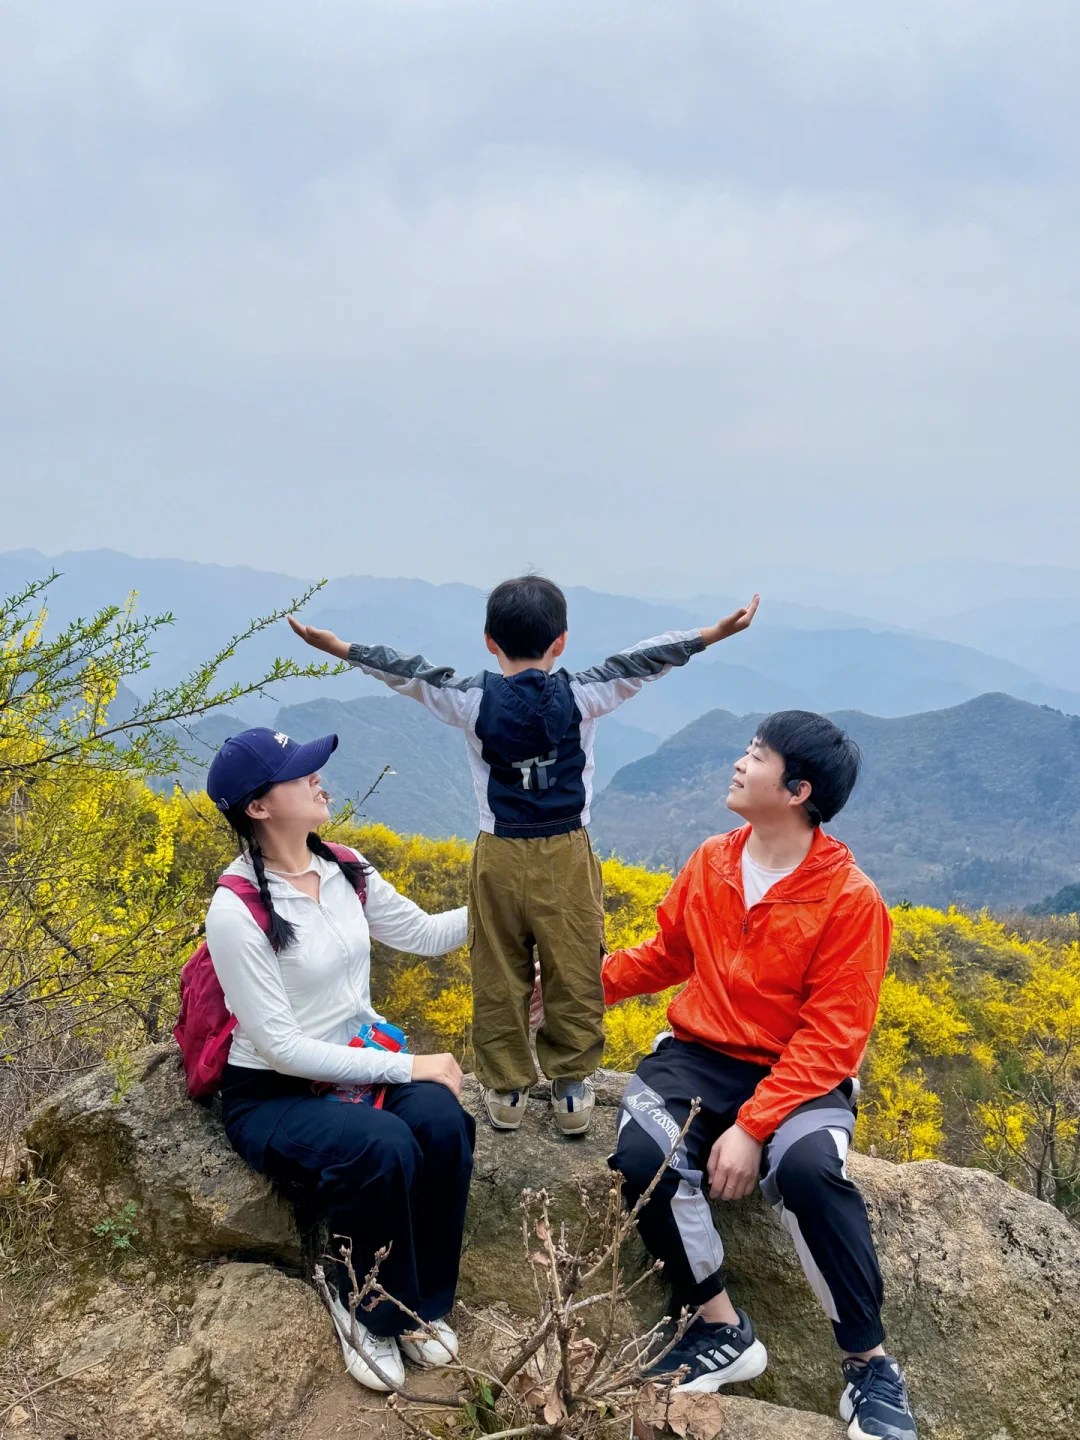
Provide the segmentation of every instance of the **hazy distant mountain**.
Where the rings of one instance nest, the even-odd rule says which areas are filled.
[[[884,717],[945,708],[989,692],[999,691],[1071,713],[1080,713],[1080,692],[1060,690],[1014,663],[968,648],[900,631],[836,630],[798,631],[756,622],[750,631],[689,664],[685,670],[646,687],[632,703],[634,718],[660,734],[671,735],[682,717],[697,717],[716,707],[738,713],[802,707],[823,712],[852,709]],[[739,654],[740,664],[730,663],[726,656]]]
[[[883,573],[868,587],[892,604],[888,615],[899,624],[916,625],[929,615],[993,604],[1003,600],[1021,601],[1033,597],[1056,602],[1080,599],[1080,568],[1037,564],[975,560],[934,560],[918,562]],[[838,588],[846,606],[854,607],[862,588],[844,578]]]
[[[797,705],[822,710],[850,708],[886,716],[944,707],[992,690],[1080,712],[1080,692],[1052,685],[1029,666],[963,646],[812,605],[770,601],[768,593],[754,628],[643,691],[618,720],[660,735],[670,735],[709,710],[756,711]],[[53,624],[122,598],[136,588],[144,611],[173,610],[177,622],[161,633],[156,664],[141,680],[144,686],[178,680],[254,616],[285,603],[305,586],[303,580],[249,569],[138,559],[107,551],[69,553],[54,560],[26,551],[0,556],[0,594],[55,566],[65,572],[48,597]],[[481,643],[484,597],[475,587],[356,576],[331,581],[305,611],[305,617],[350,638],[381,641],[470,673],[491,662]],[[571,642],[566,661],[573,668],[588,666],[610,652],[665,629],[694,627],[735,606],[736,596],[699,599],[680,606],[570,588]],[[272,723],[280,705],[386,694],[378,683],[355,672],[334,679],[281,686],[270,700],[253,699],[238,707],[247,723]],[[225,675],[251,678],[280,653],[310,658],[283,624],[246,645]],[[1051,623],[1045,607],[1037,623]]]
[[[833,716],[862,746],[865,766],[854,796],[830,829],[852,847],[858,860],[891,901],[999,906],[1028,904],[1075,880],[1080,872],[1080,719],[993,693],[946,710],[886,719],[851,712]],[[639,862],[677,867],[703,838],[741,823],[724,806],[733,762],[752,736],[759,716],[713,711],[668,740],[653,753],[620,771],[596,803],[593,830],[597,844]]]
[[[460,835],[472,838],[477,828],[477,810],[462,733],[436,722],[419,704],[391,695],[344,702],[320,700],[282,708],[274,725],[302,743],[331,732],[339,734],[339,747],[321,773],[336,802],[360,799],[388,764],[394,773],[385,775],[374,794],[361,806],[364,814],[399,831],[436,836]]]
[[[1055,891],[1054,905],[1080,877],[1080,719],[1000,695],[987,695],[950,709],[890,719],[845,712],[834,716],[862,746],[865,764],[855,796],[830,829],[853,847],[858,860],[892,901],[1000,907],[1028,905]],[[741,753],[761,716],[711,711],[657,747],[655,737],[609,718],[601,722],[597,739],[598,779],[592,834],[598,847],[647,864],[676,868],[702,839],[740,823],[723,804],[734,759]],[[361,797],[387,764],[393,769],[363,806],[364,814],[400,830],[436,836],[475,834],[476,810],[463,737],[401,697],[385,696],[343,702],[324,700],[281,708],[272,722],[301,741],[335,730],[341,742],[323,774],[337,800]],[[218,743],[245,724],[238,717],[212,716],[195,727],[208,763]],[[188,776],[189,783],[203,783],[201,772]],[[605,788],[604,779],[625,759]]]
[[[1055,891],[1036,913],[1055,913],[1075,896],[1080,868],[1080,719],[998,695],[987,695],[950,709],[890,719],[840,712],[835,717],[863,747],[864,767],[855,796],[830,829],[853,847],[857,858],[891,901],[1001,908],[1033,904]],[[731,768],[762,716],[713,710],[665,741],[608,717],[599,726],[593,834],[597,847],[649,865],[676,869],[702,839],[740,823],[724,806]],[[340,746],[323,773],[337,801],[362,797],[386,765],[392,769],[362,808],[365,815],[403,832],[471,837],[476,831],[476,808],[463,737],[408,700],[390,695],[345,701],[322,700],[281,708],[271,722],[303,742],[332,731],[340,734]],[[239,716],[214,715],[198,722],[192,737],[204,763],[186,776],[187,784],[201,785],[215,747],[246,724]]]
[[[849,629],[854,628],[873,630],[902,629],[911,627],[897,625],[868,616],[853,614],[846,611],[812,604],[799,604],[769,595],[767,610],[770,623],[799,630]],[[694,612],[722,615],[745,603],[748,595],[744,594],[737,600],[733,593],[725,596],[697,595],[690,599],[672,602]]]
[[[740,573],[737,586],[725,581],[724,591],[750,586],[779,599],[871,618],[880,623],[909,629],[923,626],[935,618],[1008,601],[1042,600],[1053,604],[1080,600],[1080,568],[977,560],[926,560],[888,570],[857,573],[865,557],[852,556],[853,573],[839,572],[810,563],[801,566],[788,563],[755,566],[752,576]],[[652,584],[628,586],[635,594],[659,593]],[[1042,625],[1049,617],[1036,615],[1035,624]]]
[[[857,629],[792,632],[779,626],[756,625],[739,638],[739,663],[766,677],[799,689],[815,710],[857,709],[881,716],[897,716],[918,710],[943,708],[991,691],[1000,691],[1039,704],[1048,704],[1071,713],[1080,713],[1080,694],[1051,686],[1022,666],[967,647],[906,632]],[[722,646],[715,653],[726,658]]]
[[[1019,664],[1051,683],[1080,691],[1080,598],[1048,601],[1033,597],[1018,600],[1008,600],[928,621],[921,629],[940,638],[976,648]]]
[[[347,701],[318,700],[280,708],[269,722],[302,743],[329,733],[338,733],[339,746],[321,773],[336,802],[358,801],[388,765],[393,773],[382,777],[374,794],[362,806],[363,814],[398,831],[438,837],[458,835],[472,838],[477,829],[477,807],[462,733],[438,722],[416,702],[386,694]],[[599,793],[619,769],[655,749],[660,737],[607,717],[600,723],[596,749],[595,792]],[[236,715],[216,714],[199,721],[192,731],[186,748],[202,763],[184,770],[183,784],[201,787],[214,752],[225,738],[245,728],[245,721]]]

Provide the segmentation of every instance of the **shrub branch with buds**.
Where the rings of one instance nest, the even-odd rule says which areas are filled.
[[[492,1374],[463,1358],[437,1372],[457,1382],[451,1393],[422,1393],[393,1383],[361,1344],[355,1318],[382,1301],[397,1306],[411,1326],[410,1337],[436,1339],[434,1328],[385,1290],[378,1277],[389,1250],[380,1250],[362,1283],[356,1278],[350,1241],[341,1237],[341,1258],[350,1282],[349,1308],[352,1346],[392,1392],[388,1402],[409,1434],[423,1440],[484,1436],[491,1440],[528,1436],[559,1440],[598,1440],[605,1434],[625,1436],[629,1425],[636,1440],[651,1440],[665,1429],[700,1440],[710,1440],[722,1427],[722,1401],[716,1396],[678,1390],[684,1368],[653,1381],[648,1377],[680,1341],[697,1314],[683,1310],[675,1323],[668,1316],[642,1333],[628,1321],[632,1293],[663,1268],[657,1261],[634,1280],[626,1280],[622,1261],[639,1218],[701,1107],[696,1100],[675,1144],[638,1200],[630,1207],[624,1205],[621,1176],[615,1175],[602,1203],[596,1205],[583,1185],[579,1193],[580,1218],[573,1224],[553,1221],[548,1192],[525,1190],[521,1198],[523,1252],[538,1300],[535,1318],[474,1316],[479,1324],[491,1327],[503,1352],[511,1344],[510,1357]],[[315,1267],[316,1285],[329,1308],[333,1301],[323,1266]],[[424,1409],[443,1412],[438,1420],[423,1417]]]

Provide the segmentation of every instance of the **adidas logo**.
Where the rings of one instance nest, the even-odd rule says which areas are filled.
[[[290,741],[290,737],[286,734],[282,732],[275,732],[273,739],[283,747],[287,746]]]

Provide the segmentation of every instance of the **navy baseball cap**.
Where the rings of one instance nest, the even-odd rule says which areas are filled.
[[[206,790],[212,801],[225,812],[263,787],[304,777],[321,769],[339,743],[336,733],[301,745],[282,732],[263,727],[249,729],[225,740],[215,756],[207,774]]]

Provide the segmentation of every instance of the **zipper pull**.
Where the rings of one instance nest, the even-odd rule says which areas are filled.
[[[742,927],[742,931],[743,935],[746,935],[748,931],[748,912],[744,912],[744,915]]]

